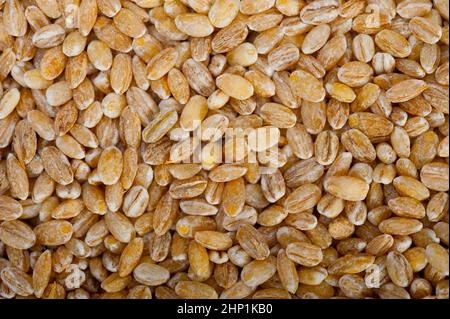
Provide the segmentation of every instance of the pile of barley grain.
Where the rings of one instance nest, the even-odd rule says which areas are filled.
[[[0,0],[0,298],[448,298],[449,292],[449,184],[449,89],[449,0]]]

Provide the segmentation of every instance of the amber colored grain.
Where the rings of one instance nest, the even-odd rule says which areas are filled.
[[[329,299],[448,299],[449,119],[448,0],[346,0],[25,0],[0,0],[0,299],[40,298],[45,299]]]

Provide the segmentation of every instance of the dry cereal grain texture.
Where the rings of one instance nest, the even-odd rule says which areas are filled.
[[[327,298],[362,298],[449,299],[449,0],[0,0],[0,299],[24,298],[67,299],[162,299],[272,298],[294,299]]]

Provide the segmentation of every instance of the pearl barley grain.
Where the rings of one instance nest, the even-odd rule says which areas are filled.
[[[363,298],[448,299],[449,185],[448,0],[363,1],[311,0],[63,0],[0,0],[0,298],[184,299],[251,298],[256,299]]]

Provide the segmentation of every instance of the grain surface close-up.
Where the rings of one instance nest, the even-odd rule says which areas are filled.
[[[0,0],[0,299],[449,299],[449,0]]]

